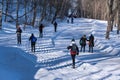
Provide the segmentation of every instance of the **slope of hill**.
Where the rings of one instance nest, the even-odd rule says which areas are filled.
[[[88,19],[77,19],[76,17],[73,24],[64,22],[58,22],[58,29],[56,33],[54,31],[53,25],[50,24],[44,28],[44,34],[43,38],[39,38],[38,35],[39,33],[37,28],[26,28],[26,29],[22,34],[22,45],[17,45],[16,42],[16,31],[15,26],[7,23],[4,23],[2,32],[1,30],[0,33],[0,52],[0,79],[5,80],[47,80],[45,79],[52,80],[120,80],[120,64],[119,66],[120,60],[119,56],[120,54],[119,45],[120,43],[119,38],[120,40],[120,35],[116,35],[115,33],[116,28],[115,27],[112,33],[111,31],[111,39],[107,40],[104,38],[105,34],[106,27],[106,23],[107,22],[103,21]],[[88,50],[88,44],[86,47],[86,53],[80,52],[78,56],[76,56],[76,67],[74,70],[71,65],[72,64],[71,57],[68,50],[66,48],[70,43],[72,38],[75,38],[76,43],[79,47],[80,49],[79,41],[80,37],[85,34],[86,34],[87,38],[92,33],[95,37],[95,42],[94,53],[89,53]],[[34,33],[38,40],[37,41],[36,48],[36,52],[34,53],[31,52],[30,43],[28,39],[32,32],[33,33]]]

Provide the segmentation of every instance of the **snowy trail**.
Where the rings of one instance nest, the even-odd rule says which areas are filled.
[[[77,24],[75,25],[72,24],[65,27],[69,27],[67,29],[61,28],[62,30],[54,35],[52,33],[48,35],[46,34],[44,38],[43,38],[41,42],[39,38],[38,40],[39,40],[38,44],[39,44],[37,48],[37,52],[34,54],[38,57],[37,62],[38,62],[37,67],[44,68],[48,70],[49,72],[54,71],[52,72],[56,71],[55,72],[60,70],[60,72],[64,75],[68,76],[69,77],[70,72],[69,74],[61,72],[66,70],[64,69],[71,69],[71,58],[69,54],[69,51],[66,50],[66,48],[69,44],[69,43],[73,37],[76,39],[76,42],[79,47],[80,47],[78,43],[79,41],[80,36],[83,36],[81,35],[86,34],[88,37],[91,32],[92,34],[92,28],[93,24],[92,23],[86,24],[87,23],[83,23],[80,25],[76,25],[80,23],[78,22],[75,23]],[[91,65],[95,65],[98,62],[103,61],[110,58],[108,55],[104,55],[104,54],[100,52],[99,47],[98,49],[97,44],[94,49],[94,53],[88,53],[88,45],[86,48],[86,53],[81,53],[80,51],[80,55],[76,57],[76,69],[71,71],[76,73],[75,76],[78,72],[79,76],[71,78],[75,80],[86,79],[92,79],[90,80],[94,79],[89,77],[87,78],[85,77],[89,75],[93,76],[96,76],[98,74],[100,75],[104,73],[105,72],[100,69],[98,69],[91,71],[89,72],[91,73],[84,73],[84,75],[81,74],[81,77],[79,72],[86,70],[89,66],[94,67]],[[108,75],[104,75],[101,79],[98,77],[94,80],[98,79],[102,80],[106,78],[112,75],[110,74],[106,74]],[[54,40],[55,47],[53,44],[51,40]],[[82,68],[78,68],[83,66],[82,70],[79,70]],[[51,32],[50,30],[46,33],[50,33]],[[43,80],[45,80],[46,75],[44,78],[43,76]],[[61,77],[65,80],[63,76]],[[61,45],[64,44],[64,46]],[[63,52],[58,52],[61,51]],[[92,57],[94,56],[95,58]],[[72,28],[73,27],[75,28]],[[61,54],[62,53],[64,54]]]
[[[99,38],[105,34],[102,32],[101,31],[102,28],[97,25],[101,25],[94,22],[97,22],[93,20],[80,19],[76,19],[74,23],[74,24],[63,23],[59,23],[58,32],[55,33],[53,28],[52,27],[51,29],[52,25],[45,27],[44,32],[44,37],[42,38],[38,38],[38,29],[34,28],[32,30],[28,28],[22,33],[22,45],[16,45],[16,36],[14,28],[12,30],[11,28],[9,29],[5,28],[6,31],[5,32],[6,34],[11,33],[8,35],[4,35],[0,34],[1,38],[0,39],[0,45],[3,46],[8,46],[22,49],[23,50],[28,54],[28,53],[31,55],[36,56],[37,59],[32,59],[35,60],[36,60],[37,64],[35,64],[35,67],[39,70],[36,72],[35,73],[36,69],[33,71],[34,73],[27,75],[26,74],[26,78],[27,80],[27,76],[32,75],[31,77],[33,77],[33,74],[36,80],[48,80],[46,79],[53,80],[112,80],[112,78],[118,80],[120,80],[120,72],[119,59],[120,61],[119,57],[115,56],[107,55],[106,53],[112,52],[113,48],[108,46],[110,45],[109,44],[105,45],[98,40],[102,40],[103,36],[101,39]],[[71,63],[72,65],[71,57],[68,50],[66,48],[70,43],[72,38],[75,38],[75,40],[80,50],[79,40],[82,35],[86,34],[88,36],[87,37],[92,33],[94,34],[96,31],[94,30],[97,30],[97,35],[96,33],[95,36],[95,42],[94,53],[89,53],[88,50],[88,46],[86,46],[86,53],[80,52],[78,56],[76,56],[76,68],[74,69],[72,69]],[[36,51],[37,52],[33,53],[31,52],[30,43],[28,40],[28,39],[31,34],[31,32],[33,32],[37,38]],[[19,76],[18,73],[15,75]],[[113,65],[114,65],[114,67],[110,66]],[[34,67],[30,67],[30,68],[34,68]],[[98,28],[100,28],[99,29],[95,29]],[[21,54],[24,55],[24,54],[25,53]],[[30,59],[29,57],[28,61]],[[33,65],[31,64],[30,64],[31,66]],[[116,45],[111,45],[114,46]],[[104,69],[103,67],[104,65]]]
[[[69,51],[66,50],[66,48],[68,45],[70,41],[73,36],[75,37],[78,45],[79,45],[78,43],[80,36],[84,35],[82,34],[87,34],[87,35],[91,33],[92,31],[92,27],[90,26],[91,27],[86,26],[86,27],[84,26],[80,28],[81,27],[76,25],[74,29],[71,28],[74,26],[70,26],[70,29],[65,30],[60,34],[56,36],[55,35],[54,41],[55,39],[55,49],[57,49],[63,51],[63,53],[62,55],[60,51],[60,54],[61,55],[57,56],[55,56],[56,54],[57,53],[57,55],[59,54],[59,52],[56,52],[55,55],[54,52],[52,52],[48,54],[44,53],[45,54],[47,55],[45,55],[41,54],[41,56],[43,57],[41,57],[40,56],[40,54],[37,55],[40,59],[39,60],[40,63],[38,64],[41,65],[45,65],[40,67],[45,68],[46,66],[46,69],[50,71],[53,70],[53,71],[61,69],[61,72],[63,69],[63,71],[67,68],[71,68],[71,58],[69,54],[68,56],[69,52]],[[94,54],[93,52],[92,54],[90,53],[87,52],[87,54],[85,53],[81,53],[81,51],[79,56],[77,56],[76,63],[77,68],[79,68],[82,64],[86,63],[95,64],[94,60],[90,62],[87,62],[87,60],[91,58],[93,57],[91,55],[95,55]],[[95,73],[99,73],[102,71],[98,70],[94,72],[91,72],[93,76]],[[99,52],[99,49],[95,47],[95,51],[94,49],[95,52]],[[101,58],[104,57],[100,52],[101,55],[96,55],[99,57],[101,56]],[[82,77],[76,78],[75,77],[72,79],[76,80],[81,78]],[[75,70],[76,73],[78,73],[81,71],[79,70]],[[63,48],[62,44],[66,45]],[[88,46],[87,45],[87,49],[86,51],[88,51]],[[91,54],[89,55],[91,56],[89,58],[88,54]],[[43,59],[44,60],[40,60],[41,59],[42,58]],[[78,30],[77,31],[77,32],[74,31]],[[48,57],[49,55],[50,57],[50,58]],[[88,59],[87,59],[86,57],[88,57]],[[73,32],[75,33],[70,33]],[[68,74],[63,74],[66,75]],[[85,57],[83,56],[87,56]],[[77,34],[79,35],[76,35]],[[66,36],[67,35],[69,36]],[[47,57],[49,58],[46,58]]]
[[[62,55],[60,51],[60,55],[54,58],[53,56],[53,58],[51,57],[47,59],[46,60],[44,56],[43,64],[45,64],[44,69],[46,65],[46,69],[50,71],[46,73],[48,73],[52,71],[54,72],[51,74],[56,75],[53,73],[57,73],[55,72],[60,71],[62,75],[65,75],[68,76],[68,80],[88,80],[88,79],[91,80],[103,80],[108,78],[111,77],[112,74],[107,72],[108,71],[103,71],[103,70],[96,67],[93,68],[96,70],[92,70],[92,67],[98,63],[99,62],[100,62],[111,59],[111,56],[107,55],[102,52],[101,51],[96,43],[94,50],[94,53],[90,53],[86,52],[88,51],[88,46],[86,47],[86,51],[85,53],[81,53],[80,51],[80,55],[76,57],[76,64],[77,68],[71,72],[77,73],[75,75],[78,73],[79,74],[79,78],[77,75],[77,77],[73,77],[70,79],[69,78],[71,73],[69,71],[69,75],[68,73],[62,73],[63,70],[65,72],[66,69],[70,69],[71,67],[71,58],[69,54],[69,51],[66,50],[66,45],[67,47],[69,43],[71,39],[71,38],[75,37],[77,43],[79,46],[78,42],[81,35],[86,34],[88,37],[88,35],[93,32],[93,23],[92,25],[90,22],[88,27],[88,22],[86,26],[85,27],[85,23],[82,23],[83,26],[75,25],[74,26],[72,25],[70,26],[69,24],[70,29],[68,29],[61,33],[60,35],[56,36],[55,43],[55,49],[61,50],[63,54]],[[46,76],[41,79],[43,80],[47,79],[45,78]],[[62,79],[65,80],[64,76],[62,76]],[[53,55],[55,55],[51,52],[50,54],[52,54],[49,56]],[[88,73],[86,73],[83,71],[86,71],[87,69],[87,72],[90,72]],[[58,54],[59,54],[59,52],[55,52]],[[48,56],[50,55],[47,54],[45,55]],[[83,72],[83,73],[82,75],[80,72]],[[64,44],[64,46],[61,45]],[[99,75],[101,76],[96,76]],[[91,76],[93,77],[88,77]],[[103,76],[102,78],[100,77]],[[91,26],[89,25],[91,24]],[[90,70],[89,68],[90,66]],[[49,77],[48,75],[47,77]],[[75,28],[72,28],[73,27]],[[82,67],[84,68],[81,68]],[[57,78],[57,75],[56,76]]]

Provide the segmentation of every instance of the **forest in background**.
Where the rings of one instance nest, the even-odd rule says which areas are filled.
[[[2,16],[1,21],[9,22],[14,23],[15,23],[17,27],[18,24],[23,24],[28,25],[37,26],[43,21],[48,21],[52,23],[57,19],[61,19],[62,20],[68,18],[66,17],[72,18],[70,17],[79,18],[88,18],[93,19],[106,20],[108,21],[108,25],[106,30],[106,34],[105,38],[108,39],[109,39],[110,32],[112,31],[114,26],[118,28],[117,29],[116,33],[119,34],[120,26],[120,18],[119,20],[120,14],[120,0],[28,0],[0,0],[0,3],[2,6],[0,11]]]

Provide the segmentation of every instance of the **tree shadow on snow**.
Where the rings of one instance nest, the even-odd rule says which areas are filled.
[[[49,59],[45,61],[41,62],[38,64],[40,66],[38,67],[45,68],[45,67],[49,70],[53,70],[58,69],[69,66],[73,63],[71,63],[72,62],[71,60],[71,56],[69,55],[64,55],[66,56],[62,56],[55,58]],[[71,62],[70,63],[68,62],[69,60]]]
[[[93,65],[94,65],[99,62],[104,60],[111,59],[111,57],[115,57],[113,56],[107,55],[99,53],[100,54],[88,54],[90,55],[86,54],[88,55],[83,55],[79,57],[77,57],[77,59],[84,62],[89,63]]]

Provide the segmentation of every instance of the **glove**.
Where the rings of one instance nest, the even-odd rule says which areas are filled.
[[[77,54],[78,55],[79,55],[78,51]]]

